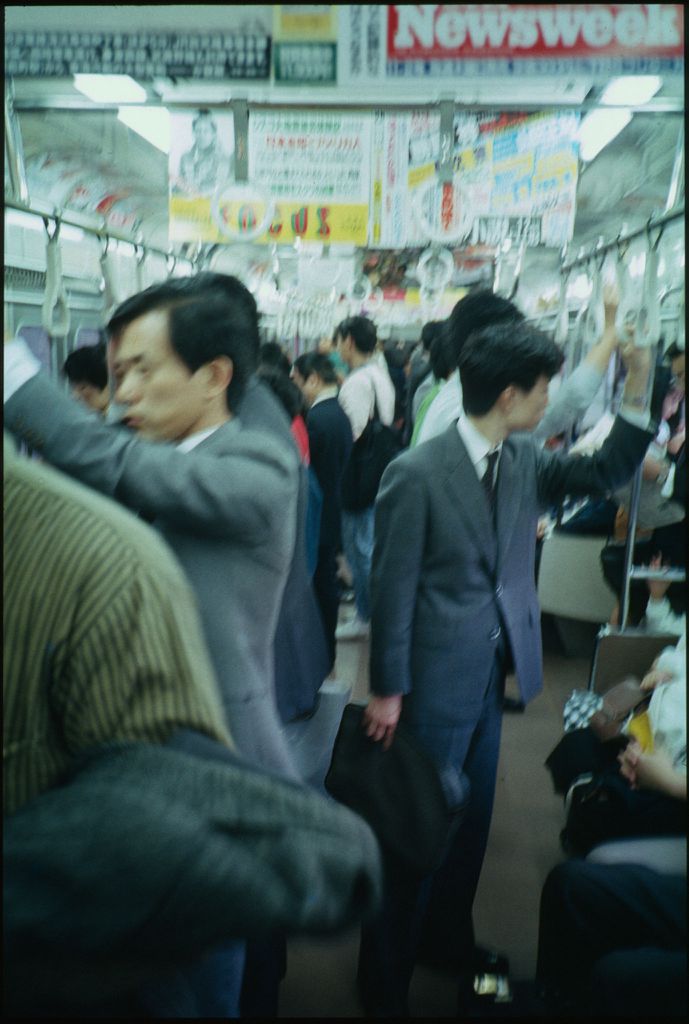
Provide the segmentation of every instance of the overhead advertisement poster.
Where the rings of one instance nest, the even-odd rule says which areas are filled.
[[[352,5],[340,7],[340,46],[338,76],[341,84],[380,79],[455,79],[463,77],[489,77],[546,76],[581,73],[594,81],[615,75],[682,74],[684,67],[684,37],[683,4],[551,4],[529,5],[500,4],[428,5],[402,4],[398,5]]]
[[[215,197],[234,181],[234,124],[233,115],[201,108],[195,111],[178,111],[171,114],[171,144],[169,158],[169,236],[171,241],[193,241],[216,242],[224,240],[213,212]]]
[[[292,244],[297,240],[365,245],[368,239],[372,116],[367,114],[252,111],[249,118],[248,157],[248,183],[235,182],[233,115],[200,110],[192,113],[178,112],[171,115],[170,190],[170,241],[241,242]]]
[[[338,26],[336,5],[273,5],[273,61],[275,81],[284,84],[336,84],[337,38]]]
[[[572,112],[532,115],[457,114],[454,119],[453,183],[441,187],[438,181],[440,114],[420,112],[409,114],[377,114],[374,125],[371,244],[385,249],[427,244],[430,240],[445,244],[498,245],[507,238],[517,242],[526,239],[528,245],[562,246],[572,238],[578,169],[578,115]]]
[[[365,245],[368,237],[372,117],[366,114],[295,112],[252,112],[249,123],[249,181],[263,189],[275,204],[276,210],[268,232],[258,241],[292,243],[299,237],[307,241]]]

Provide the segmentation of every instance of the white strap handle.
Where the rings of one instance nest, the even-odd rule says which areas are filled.
[[[46,249],[46,287],[42,310],[42,325],[51,338],[63,338],[68,335],[70,324],[70,312],[67,302],[67,297],[62,272],[61,255],[59,245],[60,220],[56,218],[54,232],[51,237],[48,227],[47,217],[44,222],[48,239]]]
[[[661,327],[660,316],[660,307],[658,291],[658,264],[659,260],[658,247],[662,231],[658,236],[655,243],[651,243],[649,232],[643,287],[643,298],[637,321],[636,344],[641,347],[651,347],[659,344]]]

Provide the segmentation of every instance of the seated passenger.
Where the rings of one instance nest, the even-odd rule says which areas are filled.
[[[556,791],[567,795],[568,814],[562,838],[568,851],[583,855],[599,843],[623,837],[685,834],[686,825],[683,801],[686,797],[686,626],[685,622],[677,646],[665,649],[642,680],[641,689],[652,693],[647,712],[631,719],[620,736],[603,741],[594,734],[590,725],[582,725],[567,732],[546,762],[553,776]]]
[[[82,401],[90,408],[105,416],[110,402],[110,395],[108,381],[107,355],[105,341],[96,345],[77,348],[65,360],[63,371],[70,384],[70,389],[73,395]]]

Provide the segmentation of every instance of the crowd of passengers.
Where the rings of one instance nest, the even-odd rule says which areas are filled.
[[[542,647],[536,587],[536,560],[546,525],[609,536],[606,578],[618,594],[630,480],[641,464],[647,496],[634,560],[657,567],[685,567],[684,351],[660,344],[658,361],[615,328],[616,297],[606,292],[604,331],[575,370],[563,377],[563,352],[509,300],[482,289],[464,297],[445,321],[426,324],[419,345],[381,344],[371,318],[350,316],[316,349],[293,360],[276,343],[261,344],[256,300],[236,277],[209,272],[156,284],[121,303],[107,324],[102,345],[73,351],[63,367],[72,395],[46,374],[24,341],[5,335],[5,515],[4,776],[7,1011],[19,1015],[277,1017],[288,935],[362,926],[356,982],[365,1017],[409,1016],[409,985],[417,962],[451,971],[457,982],[457,1012],[471,1017],[478,1003],[473,981],[503,959],[475,944],[472,910],[492,816],[503,711],[522,710],[542,690]],[[550,872],[542,893],[537,979],[528,997],[531,1014],[682,1013],[686,1008],[686,867],[677,852],[686,826],[640,827],[637,806],[613,838],[645,838],[608,849],[605,832]],[[385,752],[403,726],[431,759],[442,780],[451,774],[467,798],[438,870],[421,875],[303,772],[293,744],[294,727],[318,715],[321,688],[334,678],[337,644],[370,640],[369,697],[362,728]],[[617,738],[614,771],[626,793],[659,792],[675,813],[686,801],[685,593],[660,579],[635,587],[632,622],[679,638],[654,664],[637,666],[650,697],[648,737]],[[388,452],[372,493],[357,471],[382,443]],[[615,415],[598,407],[614,365]],[[505,697],[506,677],[516,676],[519,698]],[[351,616],[339,610],[351,587]]]

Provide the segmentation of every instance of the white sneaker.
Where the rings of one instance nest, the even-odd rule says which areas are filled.
[[[351,620],[337,627],[336,632],[336,640],[355,640],[368,638],[370,631],[370,624],[365,622],[355,615]]]

